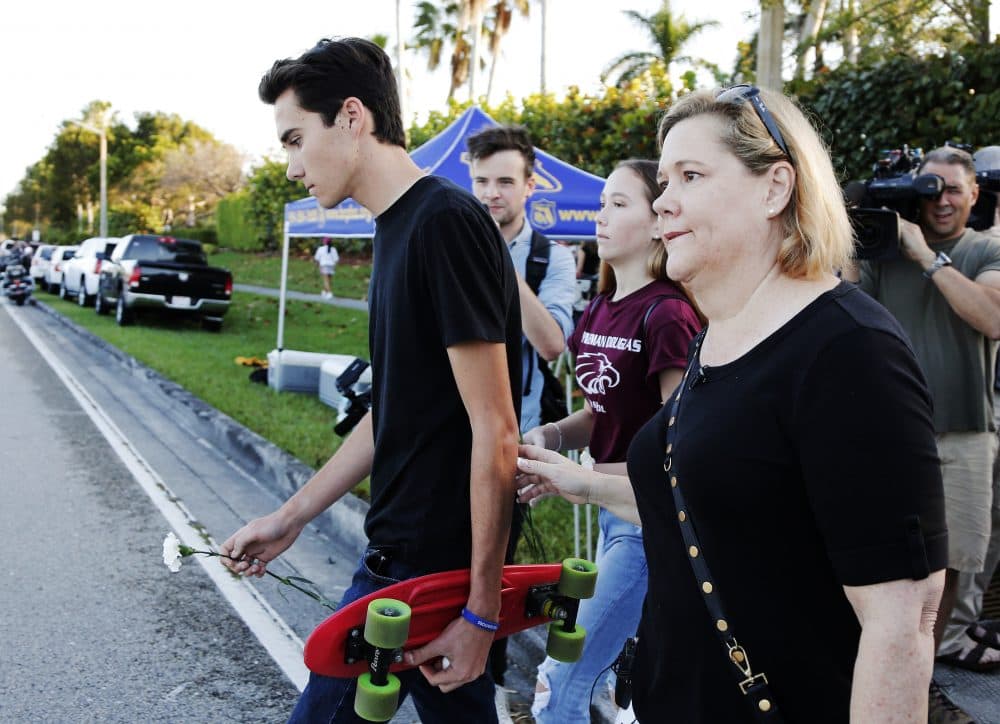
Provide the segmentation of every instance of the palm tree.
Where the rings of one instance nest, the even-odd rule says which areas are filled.
[[[449,20],[458,13],[458,2],[448,2],[442,6],[428,0],[418,3],[414,27],[416,33],[410,42],[410,46],[427,54],[427,69],[433,73],[440,65],[446,43],[450,42],[456,37],[457,27]],[[449,92],[449,100],[458,84],[453,73],[452,88]]]
[[[669,70],[673,63],[686,63],[693,66],[707,68],[717,75],[719,71],[717,66],[702,59],[680,54],[683,47],[695,36],[707,28],[720,26],[716,20],[688,22],[682,14],[675,15],[671,10],[669,0],[664,0],[659,10],[648,16],[633,10],[625,10],[624,14],[645,30],[657,51],[630,51],[616,58],[606,67],[601,76],[602,82],[607,83],[609,78],[617,74],[613,85],[623,85],[645,73],[654,63],[662,63]]]
[[[451,99],[459,88],[469,81],[472,70],[484,67],[478,39],[483,38],[487,45],[492,61],[487,91],[489,95],[503,40],[509,29],[514,12],[527,16],[529,11],[529,0],[495,0],[491,3],[481,0],[447,0],[440,2],[425,0],[418,3],[414,27],[416,32],[409,45],[427,54],[428,70],[433,72],[440,66],[447,48],[451,46],[451,82],[447,98]]]
[[[488,47],[491,57],[490,69],[486,92],[486,97],[490,98],[496,69],[501,50],[502,42],[509,31],[512,19],[515,11],[519,12],[522,17],[527,18],[530,12],[530,5],[529,0],[496,0],[490,9],[490,13],[485,20],[485,31],[489,34]]]

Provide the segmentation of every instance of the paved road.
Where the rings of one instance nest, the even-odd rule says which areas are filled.
[[[277,721],[293,702],[298,692],[198,567],[190,566],[172,577],[159,560],[167,523],[75,399],[5,313],[0,313],[0,368],[3,372],[2,504],[0,508],[0,550],[4,550],[0,610],[0,720],[11,722],[96,721]],[[24,316],[37,311],[10,310]]]

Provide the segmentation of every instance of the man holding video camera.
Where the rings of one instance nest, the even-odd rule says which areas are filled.
[[[1000,329],[1000,238],[965,228],[979,193],[973,159],[967,152],[947,146],[926,154],[918,173],[940,175],[945,185],[937,198],[920,200],[917,224],[900,219],[900,246],[898,258],[860,262],[857,268],[844,269],[844,279],[854,281],[886,307],[907,331],[926,376],[933,398],[938,447],[944,481],[949,542],[949,561],[946,584],[935,630],[939,661],[978,671],[1000,668],[1000,643],[995,635],[973,624],[949,625],[955,601],[972,579],[983,571],[991,529],[992,471],[997,451],[997,436],[993,418],[993,375]]]

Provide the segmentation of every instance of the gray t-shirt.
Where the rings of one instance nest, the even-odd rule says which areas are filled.
[[[990,431],[995,429],[993,422],[993,379],[998,345],[964,321],[955,313],[934,283],[923,276],[920,266],[905,257],[887,261],[860,263],[860,286],[884,306],[900,323],[910,338],[917,358],[928,380],[934,406],[934,424],[937,432]],[[952,260],[954,268],[971,280],[987,270],[1000,270],[1000,241],[997,237],[967,229],[959,238],[933,246],[933,251],[946,253]]]

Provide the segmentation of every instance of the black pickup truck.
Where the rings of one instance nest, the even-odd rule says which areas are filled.
[[[159,309],[199,316],[206,328],[215,331],[221,329],[222,320],[229,308],[232,292],[232,276],[228,270],[209,266],[200,242],[166,236],[135,234],[122,238],[108,259],[102,264],[95,305],[98,314],[106,314],[114,307],[117,324],[124,325],[130,323],[139,309]]]

